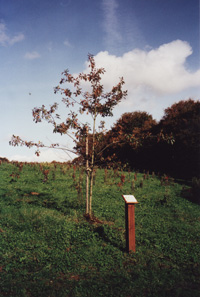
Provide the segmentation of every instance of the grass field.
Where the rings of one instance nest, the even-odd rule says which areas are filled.
[[[0,296],[36,297],[101,296],[130,297],[157,296],[198,297],[200,290],[200,270],[199,261],[200,257],[199,240],[200,229],[199,206],[189,201],[185,193],[189,193],[189,187],[166,178],[162,180],[156,176],[141,173],[137,173],[137,180],[134,172],[120,172],[109,170],[97,169],[93,197],[93,210],[95,219],[89,223],[83,215],[85,210],[85,179],[83,170],[60,164],[54,165],[43,164],[18,166],[2,163],[0,169]],[[125,224],[124,201],[121,194],[134,194],[139,203],[135,206],[136,236],[136,253],[127,253],[125,249]]]

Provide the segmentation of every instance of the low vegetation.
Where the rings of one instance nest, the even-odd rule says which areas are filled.
[[[193,196],[196,192],[182,181],[177,181],[167,176],[146,172],[141,173],[116,169],[101,169],[95,168],[93,197],[93,218],[84,216],[85,208],[85,171],[81,168],[68,164],[37,164],[7,163],[3,162],[0,167],[0,296],[36,297],[101,296],[129,297],[134,296],[168,296],[195,297],[199,296],[200,277],[199,256],[200,256],[198,235],[200,231],[199,214],[199,206]],[[126,253],[124,201],[121,194],[134,194],[139,203],[135,206],[136,234],[136,253]],[[199,183],[196,179],[193,183],[197,189]]]

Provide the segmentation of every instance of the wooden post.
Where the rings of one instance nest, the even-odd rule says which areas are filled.
[[[125,217],[126,235],[126,248],[128,252],[132,251],[134,252],[136,251],[135,240],[135,204],[138,203],[134,196],[132,195],[122,195],[125,201]]]

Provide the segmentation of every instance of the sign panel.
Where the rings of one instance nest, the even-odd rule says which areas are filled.
[[[132,195],[122,195],[122,196],[124,199],[126,203],[138,203],[138,202],[134,196]]]

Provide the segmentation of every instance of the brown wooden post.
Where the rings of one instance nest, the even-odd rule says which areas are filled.
[[[138,203],[134,196],[132,195],[122,195],[125,201],[125,217],[126,235],[126,248],[128,252],[132,251],[134,252],[136,251],[135,238],[135,204]]]

